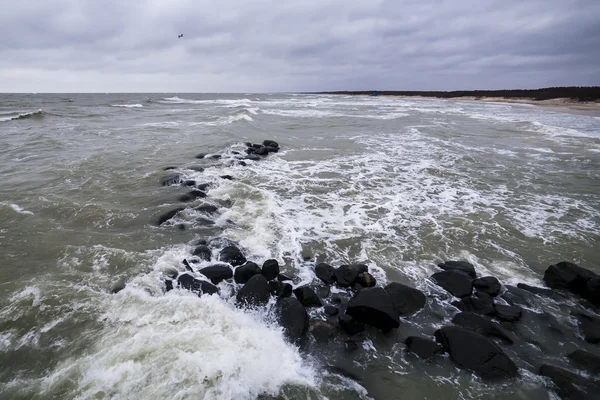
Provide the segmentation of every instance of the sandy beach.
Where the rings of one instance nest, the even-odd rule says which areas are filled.
[[[544,100],[536,100],[520,98],[488,97],[462,96],[464,97],[454,97],[453,100],[458,100],[490,102],[513,103],[528,104],[543,107],[553,111],[579,115],[583,115],[600,117],[600,102],[583,102],[577,101],[567,98],[559,98]]]

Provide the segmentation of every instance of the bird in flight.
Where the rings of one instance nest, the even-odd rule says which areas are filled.
[[[180,34],[179,33],[178,38],[181,38],[185,35],[181,34]]]

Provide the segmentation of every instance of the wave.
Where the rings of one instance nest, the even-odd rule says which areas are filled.
[[[144,106],[141,104],[113,104],[115,105],[111,105],[111,107],[115,107],[132,108],[140,108]]]
[[[189,125],[192,126],[200,125],[207,126],[219,126],[228,125],[234,123],[238,121],[242,121],[253,122],[253,118],[248,114],[244,112],[225,117],[220,117],[214,121],[204,121],[192,123]]]
[[[4,205],[9,207],[14,211],[20,214],[33,215],[33,212],[25,210],[25,209],[20,206],[16,204],[4,202],[1,202],[0,205]]]
[[[0,122],[4,122],[14,120],[24,119],[31,118],[40,118],[47,114],[41,109],[38,110],[29,112],[21,113],[20,113],[16,115],[0,116]],[[12,113],[15,114],[17,113]]]
[[[199,100],[183,99],[177,96],[173,96],[175,97],[163,98],[160,102],[168,104],[219,104],[228,105],[233,107],[240,106],[245,107],[249,107],[253,100],[247,99],[219,99],[203,100]]]

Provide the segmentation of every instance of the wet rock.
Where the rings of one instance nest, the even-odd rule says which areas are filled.
[[[395,311],[401,316],[408,316],[413,314],[422,309],[426,303],[426,296],[420,291],[414,288],[396,282],[392,282],[385,287],[386,292],[388,293],[392,301]]]
[[[198,172],[203,172],[204,170],[204,168],[200,166],[190,166],[188,167],[187,168],[187,169],[192,170]]]
[[[278,311],[277,309],[280,324],[283,328],[285,336],[293,343],[298,343],[304,336],[308,330],[309,324],[309,317],[303,305],[294,297],[289,297],[280,300],[278,303]]]
[[[477,278],[476,277],[476,273],[474,267],[471,263],[464,261],[446,261],[446,262],[438,264],[438,267],[443,269],[447,271],[460,271],[465,273],[473,279]]]
[[[592,373],[600,374],[600,356],[596,355],[580,349],[578,349],[567,355],[567,356],[573,363],[579,367],[584,369]]]
[[[517,305],[530,307],[534,305],[536,296],[530,292],[511,285],[505,285],[506,290],[500,297],[505,300],[512,305]]]
[[[250,278],[244,286],[237,292],[236,299],[238,304],[256,306],[264,305],[269,301],[270,295],[270,289],[267,281],[261,274],[256,274]]]
[[[202,260],[206,261],[210,261],[212,257],[212,251],[205,245],[198,245],[194,250],[192,254],[198,257]]]
[[[517,283],[517,288],[524,290],[537,295],[540,295],[548,297],[556,297],[556,292],[553,291],[549,289],[532,286],[522,283]]]
[[[247,166],[247,164],[243,161],[239,161],[238,164],[242,166]]]
[[[182,186],[188,186],[186,187],[194,186],[196,185],[196,181],[194,180],[187,180],[182,183]]]
[[[335,275],[337,284],[341,287],[350,287],[354,283],[357,278],[359,273],[356,269],[351,266],[347,265],[343,265],[335,270]]]
[[[336,295],[331,298],[331,302],[334,304],[341,304],[342,302],[342,301],[341,297],[340,297]]]
[[[261,144],[252,144],[252,147],[255,149],[260,149],[258,148],[263,147],[263,145]]]
[[[309,322],[309,330],[310,332],[317,342],[325,343],[332,339],[337,335],[338,331],[337,327],[333,324],[327,321],[323,320],[313,320]]]
[[[293,292],[300,302],[306,307],[321,307],[322,303],[319,298],[316,294],[311,288],[307,286],[296,288]]]
[[[288,281],[292,281],[292,277],[291,279],[289,276],[280,273],[277,278],[277,280],[281,282]]]
[[[214,214],[218,212],[218,207],[214,206],[215,205],[208,204],[204,203],[206,204],[202,204],[194,209],[197,211],[202,212],[206,214]]]
[[[285,283],[277,281],[269,281],[268,283],[271,291],[271,294],[277,297],[290,297],[292,294],[292,285]]]
[[[165,292],[169,292],[169,291],[173,290],[173,281],[169,279],[165,280]]]
[[[264,140],[263,142],[263,146],[266,146],[278,148],[280,147],[278,143],[272,140]]]
[[[205,158],[207,154],[205,153],[200,153],[196,155],[195,158],[199,159],[203,159]]]
[[[588,283],[591,279],[598,278],[598,275],[591,271],[578,266],[575,264],[568,262],[559,262],[559,263],[549,266],[544,275],[544,280],[549,287],[553,289],[564,289],[580,295],[584,293]]]
[[[126,286],[125,282],[123,281],[117,281],[111,288],[110,293],[112,294],[116,294],[123,290]]]
[[[514,344],[514,339],[512,335],[498,324],[483,316],[472,312],[463,312],[456,314],[452,320],[453,323],[462,327],[481,334],[485,336],[493,336],[501,339],[510,344]]]
[[[324,263],[320,263],[315,266],[315,273],[317,277],[324,283],[329,285],[334,284],[336,280],[335,269],[331,265]]]
[[[484,315],[493,316],[495,313],[493,298],[485,293],[478,293],[478,296],[467,297],[463,298],[459,301],[452,302],[452,305],[456,306],[459,310],[464,311],[472,312]]]
[[[180,174],[169,174],[169,175],[162,177],[160,180],[161,185],[164,186],[178,185],[182,182],[182,178]]]
[[[433,274],[431,277],[434,282],[456,297],[467,297],[471,295],[472,291],[472,281],[470,277],[463,272],[453,270],[449,270]]]
[[[202,217],[198,217],[195,219],[196,225],[209,227],[215,225],[215,222],[208,218],[204,217],[200,216]]]
[[[224,280],[229,279],[233,277],[233,272],[228,265],[212,265],[201,269],[199,272],[208,278],[215,285],[219,283]]]
[[[259,161],[260,159],[261,158],[257,155],[253,153],[249,153],[245,158],[246,160],[255,161]]]
[[[326,298],[330,295],[331,291],[331,290],[329,286],[322,286],[317,288],[317,294],[319,297],[320,298]]]
[[[276,153],[280,150],[279,149],[278,147],[266,146],[264,147],[266,148],[268,153]]]
[[[501,289],[501,285],[497,278],[492,276],[489,276],[476,279],[472,282],[475,289],[479,292],[486,293],[495,298],[499,294]]]
[[[186,270],[190,272],[194,272],[194,270],[185,258],[182,262],[183,263]]]
[[[374,277],[370,274],[367,272],[363,272],[359,273],[356,280],[356,284],[364,288],[370,287],[374,287],[376,285],[376,281]]]
[[[552,381],[553,385],[552,387],[561,398],[566,399],[587,399],[592,400],[597,399],[600,392],[600,382],[595,382],[569,371],[550,365],[543,365],[540,369],[540,375],[547,377]]]
[[[594,317],[594,316],[578,312],[573,314],[578,320],[581,331],[584,336],[586,341],[593,344],[600,343],[600,318]]]
[[[177,168],[176,166],[168,166],[162,169],[165,171],[172,170],[173,170]]]
[[[199,295],[204,294],[208,295],[217,294],[219,293],[219,289],[217,287],[210,283],[206,281],[200,281],[200,291]]]
[[[436,355],[444,353],[444,349],[439,345],[433,341],[429,339],[416,336],[409,336],[405,341],[407,348],[408,352],[414,353],[420,358],[426,360],[431,358]]]
[[[583,297],[594,304],[600,307],[600,277],[598,278],[594,278],[590,279],[587,283],[586,288],[583,294]]]
[[[508,305],[494,304],[495,309],[497,318],[502,321],[511,322],[515,322],[519,320],[522,315],[522,311],[521,307]]]
[[[262,155],[267,155],[268,153],[268,151],[266,147],[262,146],[260,148],[256,149],[255,154]]]
[[[177,214],[186,209],[183,207],[178,207],[163,214],[159,216],[157,223],[159,226],[176,216]]]
[[[198,184],[196,187],[198,190],[205,191],[211,186],[211,183],[201,183],[203,184]]]
[[[324,309],[325,314],[331,317],[338,315],[339,311],[339,310],[337,307],[328,305],[329,306],[325,306]]]
[[[353,296],[349,302],[346,310],[346,314],[350,315],[358,321],[375,327],[384,331],[399,327],[398,315],[395,310],[391,298],[383,288],[377,287],[372,288],[365,288]]]
[[[481,377],[490,380],[511,378],[518,376],[518,368],[514,363],[502,350],[502,349],[489,339],[482,335],[472,331],[460,327],[452,326],[439,329],[435,333],[436,339],[449,354],[452,361],[460,368],[468,369],[473,371]]]
[[[213,159],[217,160],[222,158],[222,156],[218,154],[214,154],[209,157],[212,159]]]
[[[234,279],[236,283],[240,284],[244,284],[248,282],[254,275],[261,274],[261,270],[259,266],[253,262],[249,261],[235,269],[234,274]]]
[[[225,262],[230,264],[234,266],[242,265],[247,261],[243,254],[237,247],[233,246],[227,246],[220,252],[219,257],[219,261]],[[209,242],[210,243],[213,241]]]
[[[220,177],[221,179],[230,180],[235,180],[235,178],[233,176],[229,175],[221,175]]]
[[[211,294],[218,293],[218,288],[208,282],[197,279],[187,273],[185,273],[177,277],[178,285],[183,288],[189,290],[193,292],[197,292],[207,294]]]
[[[364,331],[365,329],[365,324],[356,320],[350,315],[345,314],[338,316],[338,323],[343,330],[351,336],[353,336]]]
[[[280,268],[277,260],[273,259],[269,259],[264,262],[262,269],[262,273],[268,281],[275,279],[279,274],[280,270]]]
[[[207,196],[206,193],[200,190],[193,190],[188,193],[180,196],[178,197],[178,201],[185,202],[193,201],[194,200],[198,198],[204,198]]]

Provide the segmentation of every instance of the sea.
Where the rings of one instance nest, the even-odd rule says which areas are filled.
[[[443,260],[471,261],[480,276],[495,275],[505,286],[521,283],[543,287],[542,275],[549,265],[565,260],[600,273],[600,118],[546,109],[531,105],[415,98],[302,94],[232,94],[147,93],[141,94],[0,94],[0,399],[550,399],[549,383],[534,372],[541,363],[568,364],[563,355],[576,348],[595,349],[582,341],[567,304],[547,299],[541,311],[551,315],[564,334],[546,333],[543,325],[528,327],[537,343],[501,347],[519,365],[521,378],[493,384],[457,367],[445,356],[428,363],[407,353],[404,339],[411,334],[432,337],[435,330],[451,323],[453,299],[429,279]],[[222,282],[220,295],[202,296],[180,289],[165,291],[165,276],[186,270],[182,263],[202,238],[221,243],[235,242],[253,262],[276,259],[296,287],[315,283],[314,264],[366,263],[379,286],[396,281],[418,288],[429,297],[426,309],[402,320],[399,328],[388,334],[371,333],[352,341],[342,333],[325,345],[311,341],[299,347],[285,340],[272,305],[254,310],[236,307],[233,285]],[[206,198],[183,204],[177,199],[190,188],[160,185],[161,178],[172,173],[209,185]],[[220,207],[212,226],[196,223],[199,214],[190,208],[160,227],[155,220],[175,207],[193,207],[203,202]],[[239,163],[247,144],[265,140],[278,141],[281,150],[258,161]],[[311,319],[323,318],[323,309],[311,309]]]

